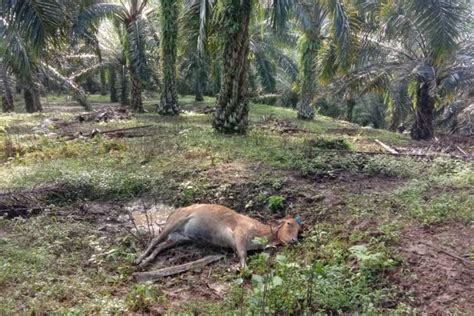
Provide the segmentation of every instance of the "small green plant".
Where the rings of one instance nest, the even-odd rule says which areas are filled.
[[[281,196],[277,195],[278,196],[270,196],[268,199],[268,207],[269,207],[271,211],[275,212],[282,211],[284,208],[285,198]]]
[[[373,289],[364,275],[351,273],[351,268],[345,264],[317,261],[311,264],[305,264],[283,255],[278,255],[274,261],[267,256],[255,256],[251,258],[249,267],[252,272],[250,282],[251,289],[246,295],[238,291],[244,281],[241,277],[234,285],[233,291],[235,294],[233,298],[242,312],[252,314],[277,314],[284,311],[290,314],[297,313],[312,314],[316,312],[327,313],[355,310],[369,311],[388,293],[384,290]]]
[[[147,282],[148,283],[144,283],[136,284],[131,290],[127,297],[126,302],[127,307],[132,311],[137,312],[149,312],[152,305],[156,302],[158,298],[156,290],[152,284]]]
[[[281,190],[283,186],[283,185],[282,181],[278,180],[276,180],[272,182],[272,188],[276,190]]]
[[[344,138],[337,138],[333,139],[329,138],[317,138],[319,139],[311,140],[308,142],[311,147],[326,150],[350,150],[351,148],[351,144]]]
[[[181,204],[186,205],[194,202],[195,200],[199,195],[201,191],[201,189],[199,185],[194,184],[190,181],[187,181],[180,184],[180,186],[179,199]]]
[[[386,254],[382,252],[373,252],[368,249],[365,245],[355,245],[349,249],[353,257],[357,259],[359,263],[361,272],[368,280],[374,280],[380,272],[388,268],[393,267],[395,263],[393,259],[388,258]]]
[[[13,141],[10,137],[6,137],[3,142],[2,151],[3,151],[3,155],[5,159],[18,157],[24,155],[25,153],[25,149],[17,142]]]

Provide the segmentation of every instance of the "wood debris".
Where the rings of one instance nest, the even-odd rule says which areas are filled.
[[[377,139],[375,139],[375,142],[385,149],[386,150],[392,154],[397,155],[399,154],[399,152],[386,144]]]
[[[72,140],[78,138],[93,138],[98,135],[105,135],[111,138],[121,138],[125,137],[129,138],[136,137],[152,136],[150,129],[153,125],[143,125],[145,126],[140,126],[124,128],[110,130],[102,131],[96,128],[91,130],[90,132],[85,133],[81,131],[76,133],[63,136],[69,140]]]
[[[131,118],[131,114],[127,108],[122,107],[118,108],[108,107],[109,108],[99,110],[92,112],[84,113],[76,117],[76,120],[81,123],[94,121],[95,122],[102,122],[100,121],[106,122],[112,120],[127,120]]]
[[[179,274],[191,270],[201,268],[207,265],[216,261],[220,260],[226,256],[222,255],[211,255],[198,260],[179,265],[173,266],[151,271],[134,273],[133,276],[138,282],[152,281],[156,281],[161,279],[164,277]]]
[[[0,217],[4,217],[8,219],[10,219],[18,217],[22,217],[24,218],[29,217],[33,215],[37,215],[43,211],[43,208],[35,207],[37,208],[32,208],[25,205],[14,204],[12,205],[0,204]]]

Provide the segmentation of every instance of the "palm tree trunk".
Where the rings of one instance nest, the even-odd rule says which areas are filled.
[[[15,76],[16,85],[15,86],[15,93],[17,94],[21,94],[23,89],[22,88],[21,80],[21,76],[17,74]]]
[[[202,84],[200,80],[196,80],[195,87],[195,101],[199,102],[204,101],[203,93],[203,89]]]
[[[301,78],[300,77],[301,91],[301,97],[300,101],[297,105],[297,116],[299,119],[312,120],[315,114],[313,103],[316,90],[316,66],[315,62],[321,43],[319,36],[319,32],[307,32],[302,40],[300,56]]]
[[[228,26],[223,35],[224,39],[223,67],[222,72],[222,80],[220,92],[216,102],[216,109],[213,124],[214,128],[219,131],[225,133],[245,133],[248,126],[248,105],[249,101],[248,92],[248,78],[249,62],[248,58],[249,48],[249,28],[251,13],[251,6],[252,0],[243,0],[239,1],[232,1],[227,5],[227,9],[225,13],[225,21]]]
[[[42,104],[40,99],[41,93],[40,95],[40,90],[37,84],[34,84],[32,89],[34,106],[34,111],[37,112],[42,112],[43,110]]]
[[[76,101],[87,111],[93,110],[91,106],[87,99],[86,94],[83,88],[72,78],[66,77],[59,73],[55,68],[45,64],[42,65],[49,70],[49,72],[62,82],[64,86],[72,92]],[[33,94],[35,95],[34,91],[36,90],[33,87]],[[39,96],[39,92],[37,95]]]
[[[434,135],[433,119],[434,115],[434,106],[435,100],[430,94],[430,85],[426,82],[418,82],[417,98],[415,116],[415,121],[410,133],[412,138],[416,140],[424,140],[431,139]]]
[[[402,110],[399,106],[395,105],[392,110],[392,112],[390,118],[390,123],[389,130],[395,132],[399,127],[402,120]]]
[[[24,90],[24,95],[25,109],[27,113],[31,113],[35,112],[35,107],[33,94],[31,90],[32,89],[26,88]]]
[[[136,112],[143,113],[144,111],[143,103],[142,98],[142,83],[140,78],[133,67],[130,67],[130,71],[131,91],[131,106],[132,110]]]
[[[211,73],[212,79],[211,84],[212,82],[212,95],[215,96],[219,94],[221,86],[222,78],[221,79],[222,70],[222,64],[220,60],[218,59],[214,59],[212,65],[212,69]]]
[[[354,99],[350,98],[349,97],[346,101],[346,105],[347,109],[346,117],[348,122],[352,122],[353,120],[353,116],[354,108],[356,103]]]
[[[86,95],[84,91],[81,87],[77,86],[74,90],[74,99],[87,111],[91,111],[92,109],[91,105],[90,104],[87,99]]]
[[[88,102],[86,94],[83,88],[73,80],[68,78],[64,78],[64,83],[69,87],[67,88],[71,89],[74,95],[74,99],[87,111],[91,111],[92,107],[90,103]]]
[[[122,106],[127,106],[130,104],[129,95],[129,88],[128,75],[128,71],[125,65],[122,65],[121,70],[121,85],[120,102]]]
[[[41,93],[40,92],[40,84],[41,86],[38,76],[38,72],[35,70],[32,71],[31,82],[31,90],[33,97],[33,103],[34,111],[37,112],[41,112],[43,109],[40,98]]]
[[[204,101],[203,93],[204,87],[203,89],[204,82],[202,64],[198,61],[198,66],[196,70],[195,71],[195,79],[194,77],[195,83],[194,87],[195,93],[195,101],[199,102]]]
[[[3,84],[2,110],[4,112],[13,112],[14,110],[14,104],[12,87],[10,85],[10,79],[5,68],[6,67],[0,66],[0,70],[1,80]]]
[[[176,0],[161,0],[161,8],[162,12],[161,27],[162,31],[161,50],[163,77],[163,86],[160,103],[157,108],[157,110],[160,114],[167,115],[179,115],[179,106],[177,101],[176,82],[176,66],[177,46],[178,24],[178,13],[179,5]]]
[[[100,81],[100,94],[104,96],[105,95],[107,94],[107,86],[106,73],[104,67],[100,67],[99,71]],[[100,47],[97,38],[95,41],[95,49],[96,53],[99,63],[102,63],[103,61]]]
[[[117,78],[117,74],[114,65],[111,65],[110,64],[108,74],[109,72],[109,84],[110,98],[110,102],[115,103],[119,101],[116,84]]]

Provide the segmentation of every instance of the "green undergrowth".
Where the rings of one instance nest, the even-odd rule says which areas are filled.
[[[377,218],[378,222],[383,218],[394,221],[398,218],[402,218],[406,220],[414,220],[422,224],[438,224],[452,222],[458,222],[470,225],[474,223],[474,199],[472,193],[472,188],[474,184],[474,166],[470,163],[443,158],[437,158],[425,165],[425,170],[413,169],[413,176],[402,185],[394,189],[350,197],[348,204],[349,208],[358,219]]]
[[[374,150],[374,138],[396,146],[406,144],[407,136],[377,130],[357,128],[353,125],[321,116],[310,122],[295,120],[295,110],[256,104],[250,106],[250,128],[246,136],[221,135],[211,129],[211,115],[195,113],[192,97],[181,98],[185,113],[177,117],[163,117],[152,112],[157,101],[150,98],[144,101],[149,113],[135,115],[132,120],[80,125],[83,130],[123,128],[151,124],[150,135],[132,138],[110,138],[103,136],[72,140],[32,133],[32,129],[47,118],[57,117],[70,122],[74,117],[72,113],[18,114],[0,115],[0,192],[51,188],[42,199],[51,210],[38,217],[15,220],[0,219],[0,314],[22,313],[35,314],[99,314],[155,311],[157,306],[167,306],[169,298],[154,285],[131,283],[129,277],[133,267],[132,261],[139,248],[126,232],[109,235],[99,230],[99,224],[58,216],[68,213],[76,200],[95,200],[121,202],[147,194],[171,205],[187,205],[207,199],[223,197],[239,206],[266,218],[276,218],[301,208],[302,217],[314,217],[301,242],[278,253],[270,252],[252,254],[248,262],[249,268],[238,277],[232,274],[218,276],[231,287],[222,299],[171,305],[169,312],[195,314],[283,314],[335,314],[354,313],[365,314],[408,313],[413,312],[400,298],[400,291],[387,277],[403,263],[396,250],[402,231],[410,225],[439,225],[451,222],[472,225],[474,219],[472,189],[474,182],[472,162],[443,158],[430,159],[360,154],[353,151]],[[289,121],[311,133],[281,133],[267,125],[268,117]],[[302,192],[312,198],[320,180],[324,182],[322,200],[303,201]],[[352,177],[363,182],[359,189],[358,182],[344,183]],[[207,98],[201,105],[213,105],[214,99]],[[106,102],[98,96],[96,102]],[[236,187],[229,187],[235,179]]]
[[[400,265],[400,258],[392,256],[388,248],[380,240],[362,241],[337,233],[341,227],[327,224],[318,224],[312,228],[311,233],[298,245],[273,256],[265,252],[251,256],[247,269],[241,272],[241,276],[233,281],[229,296],[225,302],[211,306],[205,305],[206,310],[226,311],[231,314],[278,314],[282,313],[301,314],[368,313],[402,312],[406,306],[395,304],[399,289],[389,283],[385,275]],[[185,307],[191,311],[199,312],[195,302]],[[391,306],[390,310],[385,306]]]
[[[346,139],[334,139],[323,136],[317,138],[315,144],[304,139],[284,136],[257,129],[250,131],[248,136],[237,136],[231,137],[215,133],[205,122],[186,117],[177,119],[180,124],[158,117],[156,136],[128,139],[109,139],[105,137],[97,137],[93,139],[78,139],[70,141],[42,136],[38,136],[28,141],[13,137],[3,141],[3,154],[7,161],[6,165],[0,169],[0,188],[27,188],[51,181],[91,187],[103,192],[102,187],[118,185],[118,189],[110,194],[119,193],[124,196],[137,194],[134,182],[140,181],[147,182],[147,178],[159,181],[164,171],[190,171],[200,167],[209,167],[238,160],[244,160],[256,163],[263,163],[269,167],[298,171],[304,174],[341,170],[349,172],[363,172],[371,175],[380,173],[390,176],[406,176],[412,168],[404,162],[397,162],[396,158],[372,157],[355,157],[349,154],[341,155],[324,151],[325,147],[350,148],[350,141]],[[123,184],[118,184],[114,179],[124,178]],[[140,190],[146,190],[146,182]],[[144,123],[149,123],[147,115]],[[131,194],[126,193],[128,186]],[[101,181],[94,184],[90,181]]]
[[[18,313],[29,314],[81,314],[112,313],[128,309],[125,297],[117,297],[116,291],[122,288],[129,277],[133,252],[137,247],[131,237],[125,235],[113,237],[103,235],[91,227],[89,223],[58,218],[48,215],[33,218],[12,220],[0,219],[0,314],[14,314]]]

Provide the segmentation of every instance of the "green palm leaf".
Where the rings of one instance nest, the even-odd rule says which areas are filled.
[[[410,0],[409,10],[413,10],[416,19],[416,23],[420,28],[426,37],[429,44],[432,49],[433,57],[438,64],[445,58],[458,48],[458,41],[460,38],[460,30],[464,27],[467,20],[467,13],[465,5],[466,2],[461,0],[433,0],[429,1],[417,0]]]
[[[75,38],[78,38],[84,35],[92,24],[106,18],[117,17],[120,19],[124,19],[126,17],[126,13],[123,6],[118,4],[110,3],[98,3],[93,5],[86,8],[77,19],[76,23],[73,27],[73,33]]]
[[[147,27],[147,23],[143,18],[138,18],[131,22],[127,28],[128,40],[128,48],[130,59],[130,61],[133,66],[133,68],[140,77],[145,81],[149,76],[150,72],[147,60],[146,52],[147,40],[147,32],[149,31]]]
[[[45,46],[47,40],[57,41],[57,33],[64,21],[65,17],[63,8],[58,1],[52,0],[7,0],[2,2],[2,9],[6,19],[9,23],[9,26],[15,29],[31,43],[33,48],[37,50]]]

